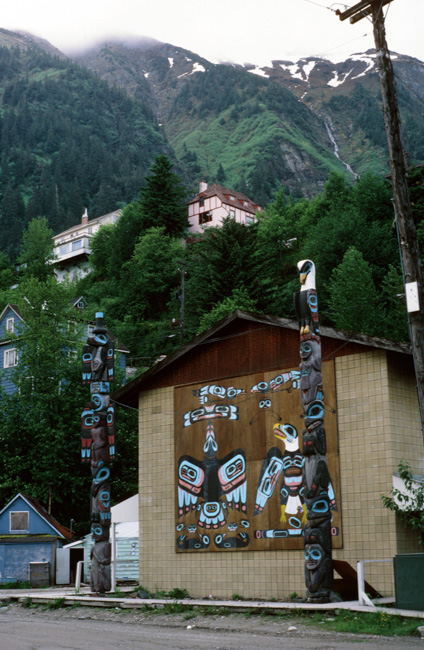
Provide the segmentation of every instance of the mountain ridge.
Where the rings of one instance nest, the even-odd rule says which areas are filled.
[[[226,185],[247,194],[257,203],[265,205],[282,185],[291,196],[311,198],[321,191],[331,171],[340,172],[353,181],[366,170],[385,175],[389,170],[387,148],[374,50],[350,55],[345,61],[336,62],[320,57],[305,57],[298,61],[276,60],[267,66],[214,63],[187,49],[148,38],[110,38],[87,49],[66,56],[41,38],[0,30],[0,44],[9,48],[38,48],[48,55],[72,62],[107,82],[111,88],[118,88],[139,105],[155,126],[191,193],[196,193],[199,179]],[[393,53],[393,61],[398,81],[399,104],[403,119],[405,147],[412,163],[424,162],[424,64],[414,57]]]

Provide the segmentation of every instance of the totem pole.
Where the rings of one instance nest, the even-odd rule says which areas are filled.
[[[88,337],[87,344],[83,349],[82,359],[83,363],[82,374],[83,385],[90,384],[91,400],[86,404],[82,414],[82,445],[81,450],[83,463],[90,463],[93,480],[91,488],[91,533],[94,543],[91,552],[91,591],[98,593],[103,593],[111,590],[111,545],[109,541],[109,534],[111,522],[110,507],[110,462],[115,458],[115,418],[114,407],[110,400],[110,383],[113,379],[114,365],[114,342],[107,338],[107,331],[103,323],[103,313],[98,311],[92,336]]]
[[[315,264],[309,260],[303,260],[297,264],[300,274],[301,291],[294,294],[295,309],[300,331],[300,391],[305,427],[303,434],[303,453],[305,458],[304,473],[304,495],[307,512],[307,522],[304,533],[306,598],[307,602],[320,603],[330,602],[337,598],[332,589],[333,579],[331,525],[333,500],[330,495],[331,483],[326,458],[326,435],[324,425],[324,398],[321,369],[321,343],[319,331],[317,293],[315,287]]]

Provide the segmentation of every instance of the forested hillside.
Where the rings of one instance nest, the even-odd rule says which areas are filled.
[[[209,228],[206,233],[183,247],[180,237],[167,230],[167,214],[150,216],[147,198],[153,196],[151,182],[142,190],[139,200],[126,208],[119,222],[111,228],[103,228],[93,240],[92,274],[80,282],[78,289],[88,298],[90,310],[102,308],[106,311],[114,329],[130,348],[135,367],[145,368],[178,347],[180,340],[180,294],[183,267],[185,269],[184,340],[188,341],[197,333],[238,308],[294,319],[293,294],[299,287],[297,262],[308,257],[316,263],[321,323],[344,329],[397,340],[408,340],[405,302],[393,210],[391,185],[388,180],[377,175],[366,174],[353,185],[340,174],[332,173],[321,193],[313,199],[292,199],[281,189],[254,226],[243,226],[229,219],[219,228]],[[421,208],[424,194],[424,167],[410,171],[411,192],[420,243],[424,250],[424,222]],[[151,171],[152,177],[165,179],[168,172],[156,164]]]
[[[0,249],[15,258],[23,230],[31,218],[45,214],[54,232],[58,232],[78,222],[86,206],[91,218],[102,215],[136,198],[150,164],[159,153],[169,151],[149,107],[142,99],[136,102],[122,90],[112,88],[97,76],[62,58],[51,56],[35,45],[25,48],[0,46],[0,127],[1,149],[0,174]]]

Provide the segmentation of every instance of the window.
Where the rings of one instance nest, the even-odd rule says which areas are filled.
[[[230,195],[230,200],[234,201],[235,199],[236,198],[232,195]]]
[[[10,511],[10,532],[28,532],[29,528],[29,511]]]
[[[80,249],[82,246],[82,241],[80,238],[79,240],[72,242],[72,251]]]
[[[10,350],[5,350],[4,355],[4,368],[8,368],[16,366],[18,362],[18,358],[17,351],[16,349],[8,349]]]
[[[204,197],[200,197],[199,200],[199,206],[202,207],[204,206]]]
[[[92,337],[93,335],[93,331],[95,326],[92,324],[88,324],[87,329],[87,333],[88,337]]]
[[[60,245],[59,253],[60,255],[64,255],[68,253],[68,245],[66,244],[61,246]]]
[[[208,212],[201,213],[199,216],[199,225],[212,221],[212,211],[208,211]]]
[[[234,210],[230,210],[229,217],[230,215],[230,218],[234,219],[235,217],[235,212]]]
[[[6,331],[9,332],[13,333],[14,331],[14,319],[13,317],[11,318],[7,318],[6,323]]]
[[[250,224],[254,223],[254,217],[247,215],[246,216],[245,221],[246,225],[250,225]]]

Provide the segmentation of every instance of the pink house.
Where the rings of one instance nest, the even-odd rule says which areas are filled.
[[[209,188],[206,182],[201,181],[199,188],[199,192],[188,204],[189,233],[192,234],[202,232],[209,226],[219,226],[225,218],[229,217],[233,219],[238,223],[248,225],[256,221],[256,212],[262,210],[262,207],[254,203],[253,201],[243,194],[217,184],[213,184]]]

